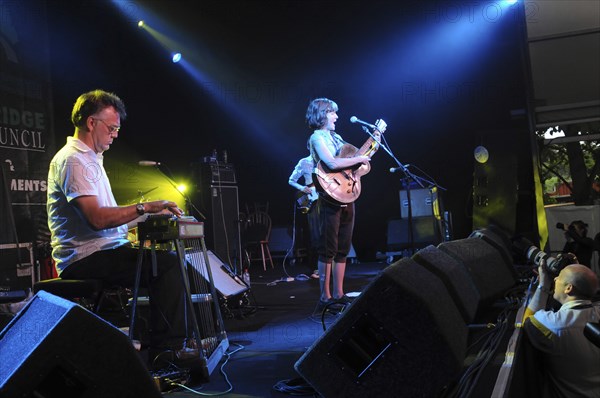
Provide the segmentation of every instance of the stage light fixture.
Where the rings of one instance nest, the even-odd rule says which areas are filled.
[[[505,0],[505,1],[507,5],[511,6],[517,3],[519,1],[517,0]]]
[[[172,62],[174,63],[178,63],[181,59],[182,57],[181,53],[174,53],[172,56]]]
[[[145,24],[143,20],[140,20],[137,25],[138,25],[138,27],[142,28]]]
[[[477,146],[474,150],[474,157],[477,162],[482,163],[482,164],[487,162],[489,158],[489,153],[487,149],[483,146]]]
[[[184,184],[181,184],[177,185],[177,190],[182,193],[186,191],[187,190],[187,186]]]

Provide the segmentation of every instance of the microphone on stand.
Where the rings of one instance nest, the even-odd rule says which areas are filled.
[[[403,167],[393,167],[389,169],[390,173],[394,173],[398,171],[401,171],[410,166],[410,164],[408,164]]]
[[[140,166],[147,167],[157,166],[160,166],[161,164],[160,162],[152,161],[142,160],[138,162],[139,167]]]
[[[350,119],[351,123],[357,123],[368,127],[372,129],[376,129],[376,126],[372,124],[366,122],[359,119],[355,116],[352,116]]]
[[[165,178],[169,183],[184,199],[187,205],[191,206],[199,215],[202,219],[206,220],[206,216],[197,208],[187,195],[186,195],[178,188],[176,184],[169,175],[165,174],[160,168],[159,171]],[[137,162],[139,166],[148,167],[152,167],[156,166],[157,168],[162,163],[155,161],[142,160]],[[168,168],[165,164],[165,167],[168,171]]]

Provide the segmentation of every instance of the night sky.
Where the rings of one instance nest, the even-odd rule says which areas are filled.
[[[125,168],[127,174],[140,172],[135,164],[139,159],[160,161],[173,179],[194,183],[191,164],[202,160],[216,148],[221,159],[224,150],[237,170],[240,204],[269,201],[273,225],[288,226],[293,220],[294,191],[286,181],[298,159],[307,155],[306,141],[310,133],[304,121],[307,104],[314,97],[329,97],[340,106],[337,130],[349,142],[359,146],[368,138],[359,126],[349,122],[351,115],[372,123],[381,117],[389,124],[385,137],[396,159],[445,189],[442,193],[443,206],[453,214],[456,239],[471,233],[471,188],[473,183],[474,147],[486,144],[490,134],[506,134],[506,141],[517,145],[527,127],[525,119],[510,115],[526,107],[519,14],[500,2],[300,1],[127,1],[118,7],[109,1],[47,1],[47,8],[56,147],[60,147],[73,131],[69,121],[71,106],[80,93],[97,88],[115,92],[123,99],[129,112],[118,139],[106,155],[107,170]],[[382,150],[372,160],[372,172],[362,178],[363,192],[358,200],[354,242],[359,258],[371,258],[377,250],[385,251],[387,222],[400,216],[401,173],[388,172],[398,163]],[[132,198],[149,185],[130,181],[113,171],[111,179],[121,202]],[[139,18],[177,46],[167,49],[145,30],[136,27]],[[172,64],[169,53],[175,49],[182,52],[185,62]]]

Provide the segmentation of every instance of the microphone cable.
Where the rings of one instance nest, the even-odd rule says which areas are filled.
[[[289,395],[300,396],[311,396],[315,397],[319,396],[312,386],[308,383],[302,378],[295,378],[293,379],[288,379],[277,382],[273,387],[273,389],[279,392],[285,393]]]
[[[288,258],[293,252],[296,240],[296,221],[297,203],[294,199],[293,213],[292,234],[292,240],[291,245],[286,252],[282,262],[282,267],[284,271],[286,278],[293,278],[289,274],[286,268],[286,262]],[[308,278],[307,276],[306,279],[296,277],[294,280],[307,280]]]
[[[467,348],[467,353],[481,341],[484,340],[482,345],[474,360],[463,373],[454,392],[449,396],[453,397],[466,398],[471,396],[486,367],[494,359],[495,355],[499,348],[504,337],[509,329],[509,316],[510,312],[518,308],[518,302],[513,302],[499,313],[495,324],[490,331],[487,332],[471,345]]]

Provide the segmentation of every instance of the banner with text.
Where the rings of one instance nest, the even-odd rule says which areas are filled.
[[[2,173],[0,180],[0,243],[33,242],[47,234],[46,211],[46,192],[48,165],[54,153],[54,138],[51,95],[49,51],[45,1],[32,1],[0,0],[0,158]]]

